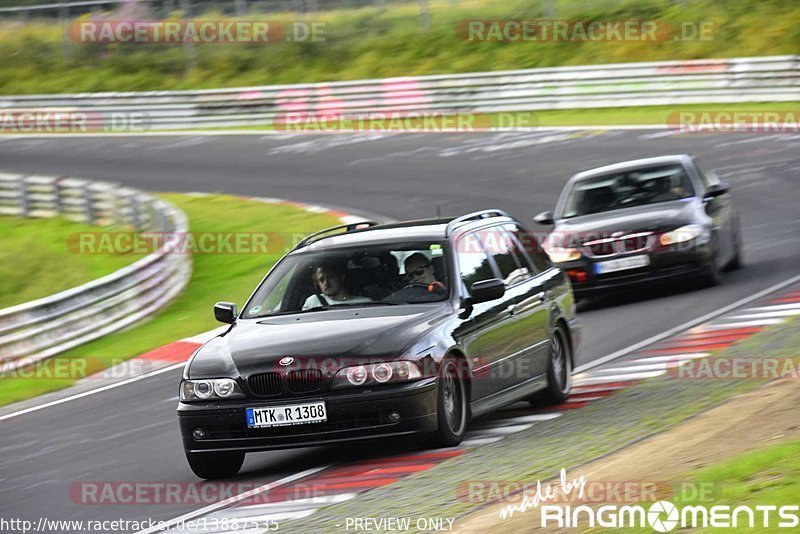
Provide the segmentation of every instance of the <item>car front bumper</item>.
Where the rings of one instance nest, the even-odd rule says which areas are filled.
[[[321,445],[386,437],[431,433],[437,429],[437,378],[433,377],[409,383],[362,390],[340,390],[314,396],[286,397],[267,401],[242,399],[211,403],[179,402],[178,415],[184,448],[188,452],[255,451]],[[253,429],[246,427],[245,409],[304,403],[315,401],[326,401],[327,422]],[[193,429],[202,428],[207,436],[203,440],[193,437]],[[387,416],[392,410],[400,414],[399,422],[391,422]]]
[[[596,274],[595,264],[606,260],[583,257],[578,260],[558,264],[559,267],[569,275],[574,294],[578,296],[585,296],[626,287],[669,280],[694,278],[707,272],[710,263],[712,252],[710,244],[706,243],[674,250],[668,249],[648,253],[651,263],[645,267],[602,274]],[[585,272],[585,282],[579,282],[571,271]]]

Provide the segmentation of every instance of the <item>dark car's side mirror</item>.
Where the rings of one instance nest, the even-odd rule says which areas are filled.
[[[471,287],[471,299],[473,303],[479,303],[498,299],[504,296],[505,292],[505,285],[503,281],[496,278],[475,282]]]
[[[553,213],[550,211],[545,211],[536,215],[533,220],[539,224],[545,225],[549,225],[554,223]]]
[[[709,186],[705,193],[704,198],[709,199],[717,197],[725,194],[730,191],[730,185],[725,182],[719,182],[719,183]]]
[[[214,315],[216,320],[223,323],[230,324],[234,323],[238,315],[237,305],[235,303],[227,302],[217,302],[214,306]]]

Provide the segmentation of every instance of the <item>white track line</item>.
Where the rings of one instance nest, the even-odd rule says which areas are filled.
[[[695,359],[699,359],[708,357],[711,353],[693,353],[689,354],[678,354],[667,356],[656,356],[648,357],[632,360],[629,361],[642,362],[665,362],[674,361]]]
[[[742,321],[727,323],[713,323],[702,327],[702,331],[722,330],[726,330],[746,327],[759,326],[769,326],[784,323],[785,319],[761,319],[757,320]]]
[[[270,490],[287,484],[299,479],[307,477],[332,466],[334,464],[326,464],[299,472],[240,494],[188,513],[166,522],[162,525],[155,526],[149,529],[141,530],[135,534],[149,534],[165,530],[175,525],[218,510],[224,507],[232,505],[242,500],[265,492]]]
[[[588,376],[584,378],[575,378],[573,383],[577,385],[605,383],[610,382],[631,382],[658,376],[665,374],[665,371],[648,371],[650,372],[628,373],[618,375]]]
[[[715,311],[679,325],[660,334],[653,336],[635,344],[583,365],[576,367],[574,372],[579,373],[599,366],[614,360],[688,329],[702,324],[751,302],[755,301],[771,293],[800,281],[800,275],[798,275],[768,287],[763,290],[725,306]],[[733,328],[736,326],[729,326],[726,328]]]
[[[765,311],[776,310],[781,310],[800,309],[800,303],[796,303],[792,304],[778,304],[769,306],[749,308],[744,311],[751,312]]]
[[[729,317],[730,320],[751,319],[786,317],[800,315],[800,309],[793,310],[779,310],[767,311],[738,315]]]
[[[594,371],[594,373],[608,373],[612,374],[616,373],[663,370],[667,369],[669,362],[653,362],[643,359],[641,364],[630,365],[626,366],[602,368]]]
[[[44,409],[89,396],[132,383],[177,369],[182,368],[186,362],[182,362],[138,376],[127,379],[120,382],[114,383],[67,397],[42,404],[0,416],[0,421],[2,421]]]

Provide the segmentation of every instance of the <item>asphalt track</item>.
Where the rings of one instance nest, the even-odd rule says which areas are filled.
[[[458,213],[496,206],[527,222],[536,212],[551,208],[564,181],[575,171],[625,159],[689,151],[731,184],[743,222],[746,269],[730,274],[722,286],[697,291],[689,284],[621,295],[588,305],[581,313],[585,328],[578,364],[585,364],[712,311],[797,274],[800,269],[800,136],[735,134],[678,136],[666,131],[538,132],[492,134],[384,134],[133,137],[47,139],[0,137],[0,170],[104,179],[155,191],[218,191],[236,194],[276,197],[340,207],[351,211],[383,214],[399,219]],[[201,507],[197,505],[84,505],[71,498],[69,490],[82,481],[196,482],[183,459],[174,411],[178,375],[176,371],[0,423],[0,517],[72,519],[169,519]],[[323,463],[353,459],[382,447],[356,448],[304,449],[249,455],[238,482],[268,482]]]

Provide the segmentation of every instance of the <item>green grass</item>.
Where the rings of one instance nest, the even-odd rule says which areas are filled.
[[[30,219],[6,216],[0,217],[0,309],[50,295],[85,283],[113,272],[141,258],[143,254],[79,254],[72,251],[67,245],[70,240],[77,238],[77,234],[83,232],[97,233],[101,228],[73,222],[61,218],[43,219]]]
[[[699,0],[676,2],[669,0],[600,0],[592,3],[567,0],[556,1],[556,20],[657,20],[694,23],[711,22],[714,26],[713,39],[688,41],[556,42],[496,42],[464,40],[456,31],[461,21],[496,19],[531,20],[543,18],[542,3],[519,0],[460,0],[456,6],[448,0],[430,1],[430,28],[422,29],[417,4],[394,5],[382,12],[372,6],[300,16],[288,13],[248,15],[249,20],[325,22],[324,42],[279,42],[268,44],[210,44],[195,46],[193,56],[181,45],[91,45],[74,43],[68,47],[62,29],[54,22],[0,22],[0,94],[20,94],[88,91],[184,89],[363,79],[367,78],[640,61],[732,57],[800,53],[800,10],[794,0]],[[231,18],[208,12],[197,19]]]
[[[709,488],[713,502],[709,503],[701,499],[675,501],[678,507],[690,505],[725,505],[733,507],[743,505],[754,507],[758,505],[796,505],[800,491],[800,440],[792,439],[756,449],[710,465],[690,473],[684,478],[696,486]],[[776,527],[777,517],[771,517],[771,528],[758,527],[758,532],[772,532],[785,531]],[[753,530],[741,527],[734,529],[725,529],[725,531],[744,532]]]
[[[778,528],[777,523],[785,519],[777,517],[777,512],[771,512],[769,528],[763,526],[760,514],[754,508],[759,505],[768,506],[797,505],[797,499],[800,494],[800,463],[796,460],[800,454],[800,439],[788,439],[742,453],[681,475],[681,488],[670,501],[677,506],[679,510],[687,506],[702,506],[709,510],[712,506],[729,506],[731,511],[738,506],[747,506],[754,510],[757,532],[785,532],[786,528]],[[741,523],[735,528],[699,528],[691,530],[698,532],[718,531],[731,532],[754,532],[747,525],[748,517],[743,513],[738,516]],[[652,529],[626,528],[622,529],[611,529],[611,532],[652,532]],[[648,501],[641,504],[646,510],[652,502]]]
[[[121,360],[130,358],[176,340],[209,330],[221,325],[214,321],[212,309],[214,303],[222,300],[235,301],[241,306],[266,272],[286,251],[282,248],[265,254],[194,254],[193,259],[193,272],[191,280],[182,295],[151,320],[132,329],[110,335],[58,356],[57,360],[60,364],[70,358],[91,363],[91,370],[99,370]],[[338,224],[338,219],[326,213],[315,214],[285,204],[268,204],[221,195],[195,196],[166,193],[163,197],[172,202],[188,215],[191,232],[279,232],[283,235],[292,234],[307,234],[322,228]],[[37,378],[16,377],[0,379],[0,406],[66,387],[74,383],[76,378]]]

